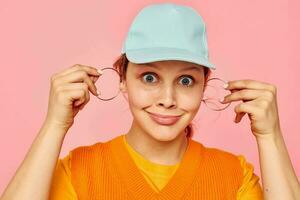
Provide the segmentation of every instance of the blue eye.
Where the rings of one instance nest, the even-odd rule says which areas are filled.
[[[143,73],[142,76],[143,81],[147,83],[153,83],[153,79],[154,79],[156,75],[153,73],[145,72],[147,73]],[[188,87],[192,85],[191,81],[192,82],[194,82],[194,78],[191,76],[186,75],[181,77],[184,77],[180,79],[183,80],[182,83],[183,85]]]
[[[144,73],[146,74],[142,74],[144,75],[142,76],[144,80],[147,82],[149,82],[150,80],[150,82],[154,79],[151,77],[155,76],[151,73]],[[146,81],[144,78],[144,77],[146,77]],[[149,75],[149,76],[148,77],[148,75]]]
[[[188,79],[192,80],[190,82],[195,80],[191,77],[189,76],[182,76],[184,77],[180,80],[184,80],[182,81],[183,85],[188,86],[189,86],[192,84],[189,85],[189,83],[188,85],[189,81]]]

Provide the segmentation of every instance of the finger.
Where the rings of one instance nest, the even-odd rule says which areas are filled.
[[[274,86],[274,85],[268,83],[255,80],[247,79],[243,80],[240,80],[228,81],[228,85],[226,89],[228,90],[237,89],[248,89],[265,90],[269,90],[273,92],[275,87]]]
[[[251,101],[247,102],[241,103],[235,106],[234,108],[234,112],[238,115],[243,115],[241,116],[236,116],[236,119],[234,120],[238,120],[241,119],[246,113],[251,117],[255,115],[255,113],[259,113],[260,111],[258,107]],[[244,112],[245,114],[243,114]]]
[[[224,102],[223,100],[222,103],[226,103],[234,101],[240,101],[238,100],[248,101],[256,99],[265,95],[266,91],[262,90],[242,89],[244,90],[241,90],[237,91],[225,96],[224,98]]]
[[[84,97],[83,97],[80,99],[74,102],[74,106],[79,106],[87,103],[90,99],[89,92],[88,93],[87,89],[83,89],[85,93],[84,92]]]
[[[58,79],[57,81],[65,83],[65,82],[72,83],[80,82],[84,82],[88,85],[88,89],[96,96],[98,95],[97,93],[97,89],[95,85],[91,79],[86,73],[85,71],[77,71],[73,72],[64,76],[60,77],[59,81]]]
[[[246,113],[243,112],[241,113],[236,114],[236,116],[234,122],[238,123],[239,122],[240,122],[243,117]]]
[[[77,107],[83,104],[84,104],[84,103],[86,100],[86,93],[87,93],[84,89],[84,94],[80,99],[76,100],[73,102],[73,106]]]
[[[73,101],[73,105],[76,106],[80,105],[87,101],[89,101],[89,96],[88,87],[86,83],[68,83],[60,87],[60,91],[61,90],[64,92],[75,91],[79,91],[80,94],[78,94],[76,93],[71,100]],[[81,93],[82,89],[84,92],[84,94]],[[78,96],[79,95],[81,96]]]
[[[84,108],[85,104],[82,104],[79,108],[79,110],[82,110]]]
[[[100,76],[93,77],[95,78],[94,84],[97,80],[98,80]]]
[[[92,76],[90,77],[92,80],[94,84],[97,80],[98,80],[100,76]]]
[[[90,100],[86,100],[86,101],[78,103],[77,107],[78,105],[79,107],[79,109],[82,110],[89,101]]]
[[[76,64],[72,66],[58,73],[57,73],[56,77],[61,77],[79,70],[83,70],[87,72],[87,74],[95,76],[99,76],[104,73],[103,72],[102,70],[91,66],[78,64]]]
[[[85,91],[82,89],[69,89],[65,88],[67,89],[62,90],[67,97],[70,103],[71,101],[74,106],[74,102],[78,101],[80,102],[84,102],[85,96]]]
[[[95,76],[90,76],[90,77],[93,82],[94,84],[95,82]]]
[[[79,106],[80,110],[84,108],[83,107],[90,101],[90,96],[88,91],[86,89],[86,91],[85,95],[86,93],[85,100],[82,104],[78,104],[80,105],[80,108]]]
[[[230,92],[233,93],[241,90],[243,89],[231,89]]]

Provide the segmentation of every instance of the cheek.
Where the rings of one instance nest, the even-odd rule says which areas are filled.
[[[177,101],[179,107],[184,110],[192,112],[197,112],[200,106],[203,94],[200,92],[195,92],[192,94],[181,95],[178,99],[178,103]]]
[[[128,99],[131,106],[139,108],[143,108],[148,106],[152,104],[153,102],[153,92],[146,90],[138,85],[139,84],[133,84],[135,85],[128,84]]]
[[[180,90],[179,94],[178,95],[178,100],[177,102],[179,107],[184,110],[191,112],[197,112],[201,104],[201,103],[203,96],[203,85],[198,85],[191,89],[190,90],[184,89]]]

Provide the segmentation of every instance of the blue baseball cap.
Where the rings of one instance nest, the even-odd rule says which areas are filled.
[[[129,61],[135,63],[146,63],[167,60],[180,60],[198,64],[215,70],[214,64],[211,63],[208,58],[208,52],[206,32],[205,24],[202,18],[193,8],[186,6],[173,3],[159,3],[149,5],[143,8],[134,19],[131,25],[125,41],[123,44],[121,54],[125,53]]]

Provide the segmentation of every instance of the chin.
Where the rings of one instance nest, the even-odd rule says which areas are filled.
[[[169,142],[175,140],[178,136],[179,138],[180,133],[171,133],[167,131],[154,132],[150,131],[152,132],[148,132],[149,135],[156,140],[162,142]]]

